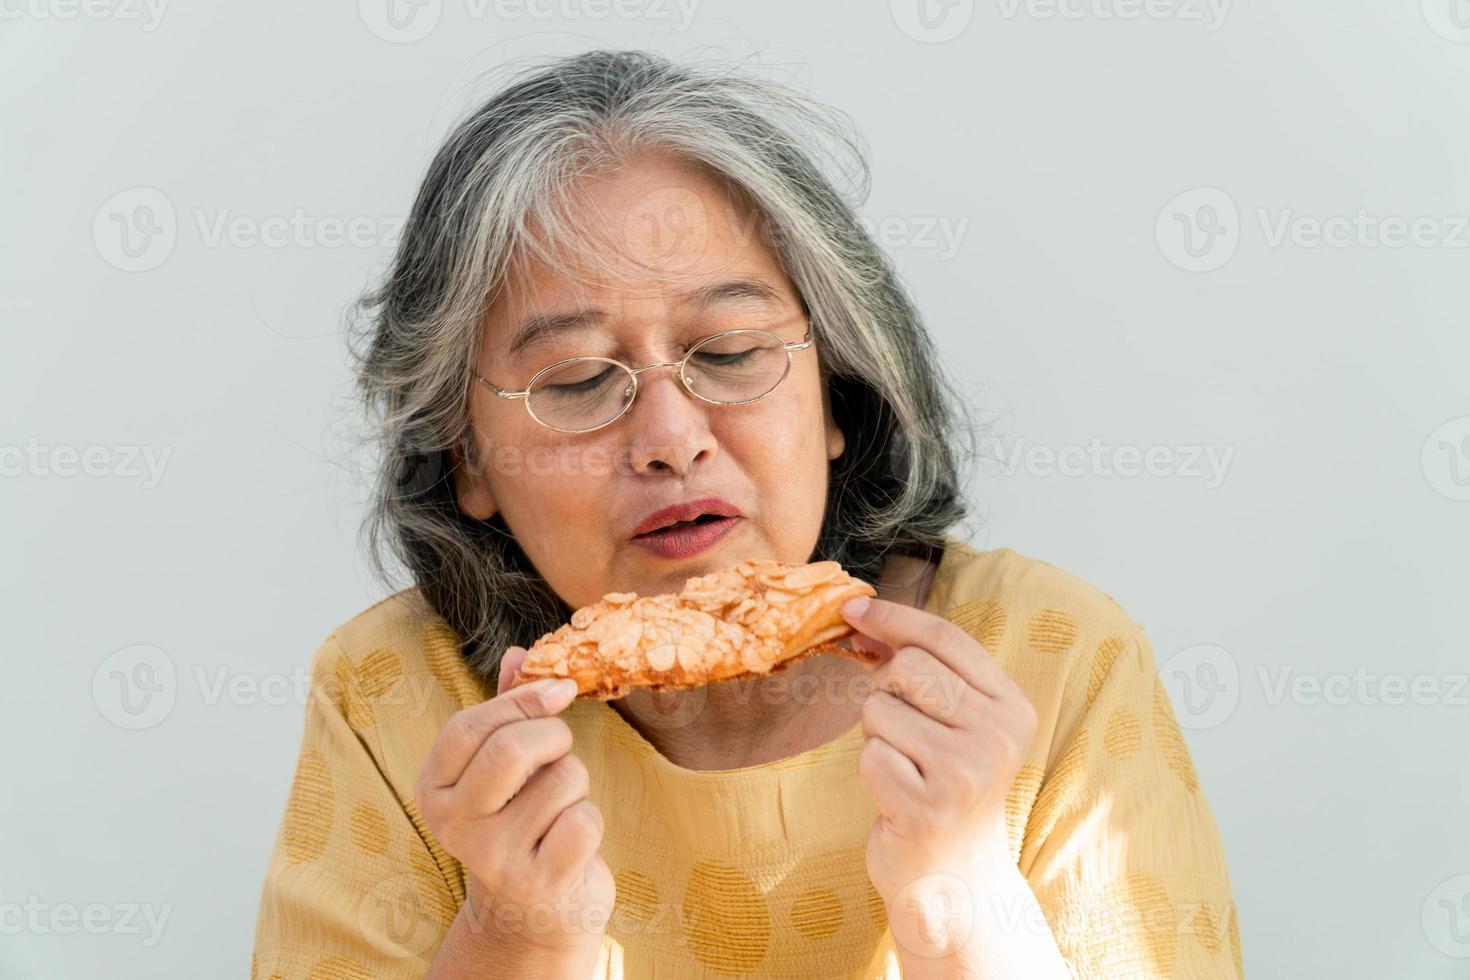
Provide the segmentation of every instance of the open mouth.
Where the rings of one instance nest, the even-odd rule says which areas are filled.
[[[727,537],[742,521],[741,517],[707,513],[688,521],[681,521],[672,525],[636,536],[632,539],[636,545],[661,558],[675,560],[688,559],[705,552]]]
[[[719,515],[711,514],[702,514],[690,521],[681,521],[653,531],[648,532],[638,537],[650,537],[664,534],[681,529],[719,521],[724,521],[734,519]]]

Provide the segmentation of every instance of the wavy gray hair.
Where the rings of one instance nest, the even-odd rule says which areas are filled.
[[[375,574],[396,589],[386,558],[400,560],[427,603],[459,634],[468,664],[493,684],[505,647],[529,644],[566,621],[572,611],[532,566],[499,514],[483,522],[464,515],[457,505],[451,466],[471,462],[468,392],[485,314],[512,264],[529,251],[554,259],[548,244],[577,238],[573,178],[649,149],[672,153],[709,171],[758,214],[769,241],[810,314],[827,398],[847,445],[831,467],[825,517],[812,560],[835,559],[854,575],[877,583],[886,557],[896,553],[938,560],[946,533],[969,516],[959,464],[975,459],[975,426],[943,372],[929,337],[889,262],[859,222],[854,206],[867,197],[870,178],[863,143],[845,116],[788,86],[728,67],[680,65],[648,52],[594,50],[524,70],[456,124],[434,156],[411,208],[386,277],[356,300],[349,314],[348,343],[376,460],[363,534]],[[848,202],[823,172],[823,162],[856,184]]]

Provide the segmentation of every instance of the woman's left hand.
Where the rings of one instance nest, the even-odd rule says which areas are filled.
[[[1005,797],[1037,730],[1037,715],[1028,698],[978,641],[956,625],[936,615],[893,601],[854,600],[843,606],[843,617],[859,632],[852,642],[883,657],[869,678],[871,689],[861,715],[866,739],[859,758],[858,776],[875,800],[879,814],[868,840],[866,859],[868,874],[886,905],[895,933],[917,929],[926,941],[943,942],[930,918],[935,903],[952,910],[956,901],[982,902],[986,880],[1014,867],[1006,840]]]

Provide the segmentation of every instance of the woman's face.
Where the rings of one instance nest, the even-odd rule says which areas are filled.
[[[824,514],[829,463],[844,451],[843,435],[831,418],[814,348],[793,352],[789,376],[774,392],[750,404],[717,406],[686,392],[670,367],[643,372],[638,397],[627,413],[605,428],[577,434],[559,433],[532,420],[522,400],[506,400],[474,383],[470,403],[474,460],[454,468],[460,509],[481,521],[499,513],[537,570],[570,607],[579,608],[617,590],[650,594],[679,591],[687,578],[754,556],[806,562],[815,546]],[[615,174],[584,182],[583,228],[594,230],[602,244],[603,271],[564,255],[553,266],[527,258],[508,280],[484,322],[477,373],[502,388],[521,392],[536,370],[576,354],[614,357],[636,368],[658,361],[677,360],[696,339],[737,327],[766,328],[788,342],[801,341],[807,327],[799,297],[761,233],[758,219],[729,197],[715,178],[670,157],[644,154]],[[657,509],[705,497],[724,498],[742,515],[719,543],[697,555],[675,559],[632,543],[636,527]],[[580,324],[545,334],[540,343],[513,355],[510,343],[528,317],[587,313]]]

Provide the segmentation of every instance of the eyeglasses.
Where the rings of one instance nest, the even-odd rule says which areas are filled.
[[[697,341],[680,360],[659,362],[635,369],[615,359],[585,355],[559,361],[536,372],[522,392],[502,389],[477,374],[475,379],[502,399],[525,398],[528,412],[537,422],[559,431],[571,433],[591,431],[613,423],[630,409],[640,389],[640,374],[654,368],[673,367],[687,392],[709,403],[727,405],[752,403],[776,390],[789,374],[792,352],[811,348],[814,343],[809,318],[802,342],[790,343],[768,330],[749,328],[727,330]]]

